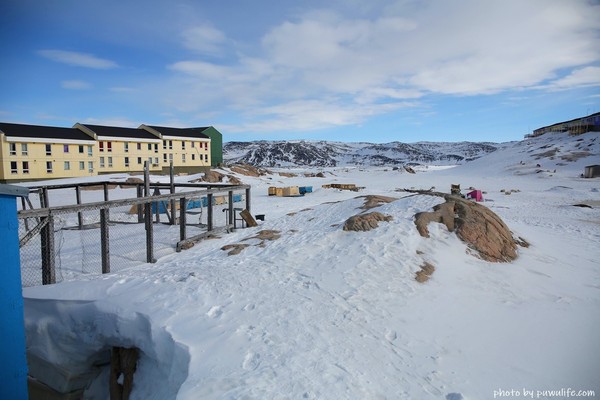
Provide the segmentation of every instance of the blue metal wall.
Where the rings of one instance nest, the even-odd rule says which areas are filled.
[[[23,303],[21,281],[17,213],[15,195],[0,194],[0,319],[0,399],[20,400],[28,398],[27,385],[27,369],[24,326]]]

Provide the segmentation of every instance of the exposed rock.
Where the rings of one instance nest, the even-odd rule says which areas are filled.
[[[392,197],[383,196],[375,195],[367,195],[365,196],[359,196],[359,198],[361,197],[365,199],[365,201],[362,207],[359,208],[366,210],[373,208],[379,207],[381,205],[386,203],[390,203],[399,199]]]
[[[228,179],[229,179],[229,183],[233,185],[240,185],[242,184],[241,180],[236,177],[232,175],[227,175]]]
[[[241,175],[257,177],[272,173],[265,169],[255,167],[251,165],[247,164],[237,164],[230,167],[233,172],[241,174]]]
[[[419,283],[423,283],[427,281],[431,276],[435,270],[434,266],[428,262],[424,262],[421,266],[421,270],[417,271],[415,278]]]
[[[297,174],[292,173],[280,172],[279,171],[279,175],[285,177],[289,177],[289,178],[293,177],[297,177]]]
[[[444,223],[449,231],[454,231],[455,224],[454,217],[455,219],[454,210],[455,204],[452,200],[448,202],[436,205],[433,212],[420,212],[415,215],[415,224],[421,236],[425,237],[429,237],[428,224],[432,222]]]
[[[216,171],[211,170],[205,173],[201,180],[205,182],[213,183],[217,183],[222,182],[225,175],[222,174]]]
[[[144,182],[145,181],[141,178],[135,177],[130,177],[126,179],[125,183],[136,184],[143,184]]]
[[[248,244],[244,244],[236,243],[237,244],[232,244],[226,245],[221,248],[221,250],[228,251],[228,256],[236,255],[240,253],[247,247],[249,246]]]
[[[425,237],[429,237],[427,226],[430,221],[445,223],[449,231],[455,231],[458,237],[479,255],[483,260],[494,262],[508,262],[517,258],[517,242],[513,237],[511,232],[501,219],[492,211],[483,205],[454,196],[446,195],[446,202],[435,207],[433,212],[419,213],[415,215],[415,223],[420,234]],[[526,243],[522,238],[522,242]]]
[[[404,170],[409,173],[414,174],[416,173],[412,167],[408,166],[404,166]]]
[[[365,214],[361,214],[350,217],[345,223],[343,229],[345,231],[369,231],[378,227],[378,223],[381,221],[389,222],[393,219],[391,216],[387,215],[377,212],[372,212]]]

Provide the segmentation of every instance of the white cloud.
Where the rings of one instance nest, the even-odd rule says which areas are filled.
[[[91,89],[93,85],[88,82],[80,80],[66,80],[61,82],[61,87],[65,89],[74,90],[84,90]]]
[[[235,130],[308,130],[318,127],[359,124],[371,116],[389,112],[400,107],[417,105],[416,99],[438,94],[463,95],[483,95],[513,90],[538,89],[546,82],[555,82],[543,88],[568,88],[593,84],[599,68],[588,66],[600,61],[599,34],[600,6],[584,0],[508,0],[498,1],[458,0],[451,2],[424,0],[420,2],[401,1],[387,2],[385,7],[372,6],[362,15],[350,15],[328,10],[313,10],[281,22],[262,35],[259,49],[247,43],[242,52],[225,48],[233,43],[223,33],[210,26],[200,26],[184,32],[184,45],[197,52],[237,54],[233,62],[215,63],[192,57],[167,66],[176,74],[161,90],[170,104],[186,112],[207,112],[227,109],[241,111],[245,118]]]
[[[117,63],[113,61],[96,57],[96,56],[90,54],[77,52],[58,50],[39,50],[38,54],[53,61],[66,64],[68,65],[82,67],[96,69],[109,69],[118,67]]]
[[[210,25],[201,25],[185,30],[182,34],[184,47],[203,54],[220,54],[222,49],[221,45],[226,41],[226,37],[224,33],[215,28]]]
[[[590,66],[579,69],[573,70],[569,75],[551,82],[547,85],[541,87],[541,88],[553,90],[561,90],[575,87],[596,86],[600,86],[600,67],[593,66]]]

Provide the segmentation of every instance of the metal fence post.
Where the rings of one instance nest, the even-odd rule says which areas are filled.
[[[100,227],[101,241],[102,273],[110,273],[110,253],[109,232],[109,228],[108,224],[109,218],[109,209],[102,208],[100,211]]]
[[[207,194],[207,228],[208,232],[213,230],[213,195],[214,194],[211,193]]]
[[[108,184],[107,182],[103,182],[103,183],[104,201],[108,202],[109,201],[109,197]]]
[[[41,239],[42,275],[42,283],[43,285],[56,283],[55,268],[55,252],[54,229],[54,221],[53,217],[50,213],[47,217],[42,217],[42,219],[46,219],[47,222],[42,229],[41,234]]]
[[[153,230],[152,211],[152,207],[150,202],[144,204],[145,210],[145,219],[146,239],[147,261],[149,263],[154,263],[155,261],[154,257],[153,240]]]
[[[186,216],[187,200],[185,197],[181,197],[183,198],[180,198],[180,216],[179,220],[180,228],[180,241],[182,241],[186,239]]]

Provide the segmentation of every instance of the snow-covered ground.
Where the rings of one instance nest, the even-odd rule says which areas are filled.
[[[566,392],[542,393],[553,390],[600,390],[600,179],[579,178],[585,165],[600,164],[600,133],[590,133],[576,137],[555,134],[508,144],[490,155],[455,168],[423,168],[414,175],[389,168],[286,169],[300,175],[288,178],[276,174],[258,177],[239,176],[252,187],[252,213],[267,215],[259,227],[239,230],[215,240],[200,242],[190,250],[112,274],[81,279],[50,286],[24,288],[28,354],[74,372],[100,358],[104,359],[110,346],[136,346],[142,351],[134,381],[132,399],[421,399],[564,398]],[[471,256],[465,244],[440,224],[430,224],[430,239],[419,236],[412,217],[443,201],[439,198],[398,192],[398,188],[449,190],[452,183],[484,190],[485,205],[497,213],[514,233],[530,243],[513,263],[492,264]],[[365,194],[386,195],[400,199],[373,209],[394,217],[370,232],[343,232],[344,220],[359,213]],[[268,186],[313,185],[314,192],[298,198],[268,197]],[[107,399],[107,366],[86,391],[86,399]],[[418,283],[414,276],[425,260],[437,267],[428,282]],[[321,188],[325,183],[354,183],[365,188],[360,193]],[[230,256],[220,248],[231,243],[251,244],[239,254]],[[247,239],[266,229],[281,232],[278,240]],[[326,178],[304,177],[304,172],[324,172]]]

